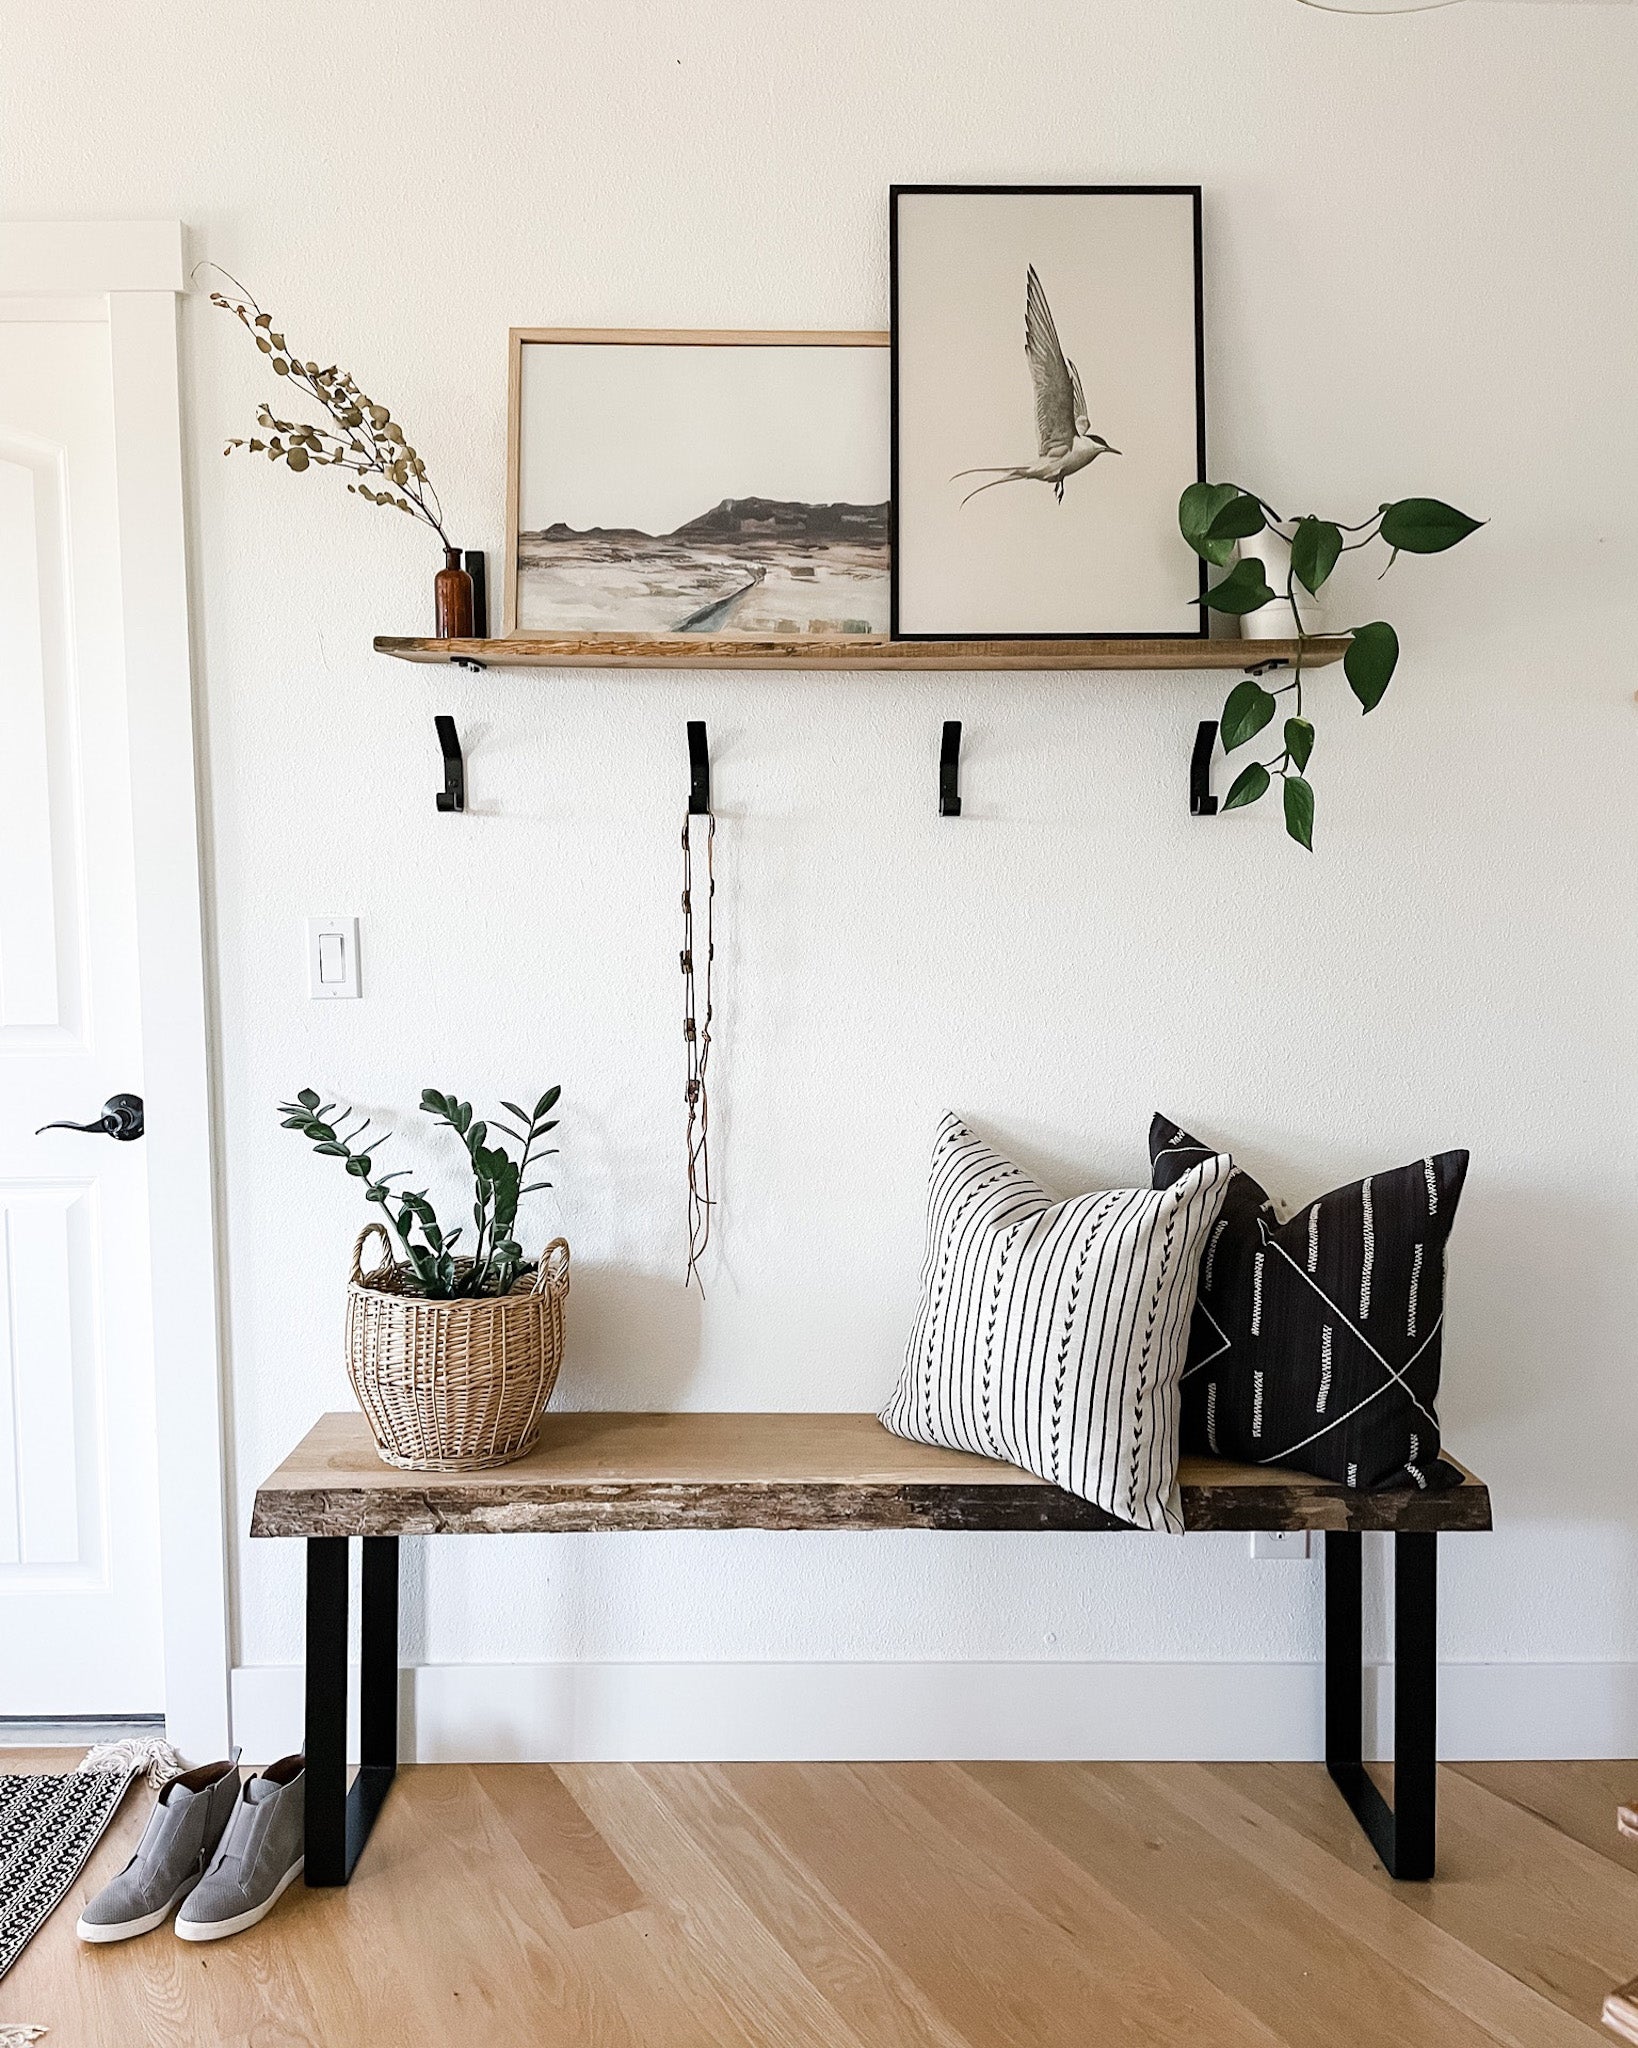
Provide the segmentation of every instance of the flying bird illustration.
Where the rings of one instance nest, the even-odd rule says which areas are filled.
[[[961,503],[1004,482],[1030,480],[1052,484],[1057,501],[1063,502],[1065,479],[1090,465],[1100,455],[1121,453],[1091,429],[1078,370],[1062,351],[1049,305],[1033,264],[1026,275],[1025,352],[1033,380],[1040,460],[1033,464],[968,469],[953,476],[951,482],[972,474],[988,476],[991,480],[974,488]]]

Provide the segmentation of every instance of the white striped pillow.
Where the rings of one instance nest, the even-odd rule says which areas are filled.
[[[1177,1488],[1179,1392],[1203,1246],[1222,1205],[1233,1164],[1227,1156],[1210,1156],[1163,1190],[1120,1189],[1060,1200],[949,1115],[941,1123],[933,1154],[921,1301],[897,1387],[879,1420],[900,1436],[1010,1460],[1142,1529],[1182,1531]]]

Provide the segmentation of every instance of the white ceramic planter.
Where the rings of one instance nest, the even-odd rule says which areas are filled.
[[[1274,530],[1266,527],[1257,534],[1238,543],[1240,559],[1255,559],[1263,565],[1265,580],[1274,591],[1283,593],[1290,570],[1290,545]],[[1240,617],[1240,637],[1247,639],[1283,639],[1295,637],[1298,629],[1292,605],[1282,596],[1258,610]],[[1326,629],[1323,601],[1309,594],[1299,583],[1294,585],[1303,631],[1318,634]]]

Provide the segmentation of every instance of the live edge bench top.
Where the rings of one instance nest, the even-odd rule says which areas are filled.
[[[866,1413],[548,1413],[535,1451],[515,1463],[480,1472],[408,1473],[381,1463],[360,1413],[326,1414],[256,1493],[250,1534],[286,1537],[731,1529],[1108,1530],[1124,1525],[1092,1505],[1008,1464],[899,1439]],[[1354,1492],[1332,1482],[1283,1470],[1184,1457],[1180,1475],[1185,1524],[1195,1531],[1321,1530],[1470,1531],[1492,1527],[1488,1488],[1470,1475],[1448,1492]]]

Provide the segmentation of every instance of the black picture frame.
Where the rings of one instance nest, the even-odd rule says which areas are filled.
[[[890,331],[890,558],[889,637],[898,642],[923,644],[954,643],[988,639],[1022,642],[1084,642],[1210,638],[1210,622],[1203,603],[1207,587],[1207,564],[1198,560],[1196,624],[1171,633],[1159,630],[1063,632],[905,632],[900,627],[901,494],[900,481],[900,200],[912,196],[1149,196],[1188,197],[1192,206],[1195,431],[1196,481],[1206,482],[1206,407],[1203,302],[1203,188],[1196,184],[892,184],[889,188]]]

